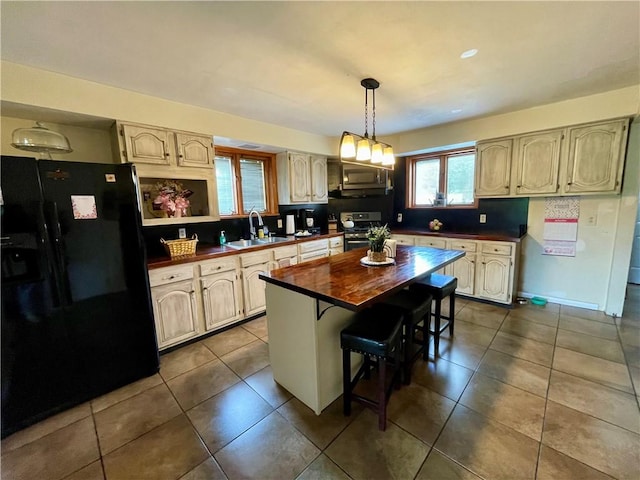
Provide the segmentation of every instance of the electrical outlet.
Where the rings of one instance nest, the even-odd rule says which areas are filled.
[[[283,227],[283,222],[281,218],[278,218],[277,221],[277,229],[281,230]]]
[[[402,213],[398,213],[397,216],[397,222],[400,223],[401,223],[403,219],[403,215]]]
[[[587,226],[596,226],[597,224],[597,214],[589,214],[591,215],[587,215],[586,220],[586,222],[585,222]]]
[[[482,224],[486,223],[487,219],[486,214],[480,214],[479,221]]]
[[[182,239],[186,238],[186,228],[179,228],[178,231],[178,236],[181,240]]]

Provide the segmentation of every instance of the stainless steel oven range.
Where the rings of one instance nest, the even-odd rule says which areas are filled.
[[[345,243],[345,251],[368,246],[367,232],[370,226],[379,226],[381,221],[381,212],[342,212],[339,217],[344,229]],[[345,226],[345,222],[349,225],[348,220],[353,221],[353,226],[349,227]]]

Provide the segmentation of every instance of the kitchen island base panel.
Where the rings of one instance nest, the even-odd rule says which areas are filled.
[[[355,313],[351,311],[272,284],[266,283],[267,319],[269,335],[269,351],[274,380],[319,415],[322,411],[342,394],[342,351],[340,345],[340,331],[353,321]],[[352,354],[352,377],[357,371],[362,361],[360,355]]]

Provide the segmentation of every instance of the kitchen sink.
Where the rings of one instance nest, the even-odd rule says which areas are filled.
[[[225,245],[231,248],[238,249],[248,248],[248,247],[265,245],[279,243],[288,241],[289,239],[282,237],[268,237],[270,238],[258,239],[242,239],[226,243]]]
[[[272,236],[274,237],[269,237],[262,239],[255,240],[261,244],[269,244],[285,242],[290,241],[291,240],[285,237],[280,237]]]

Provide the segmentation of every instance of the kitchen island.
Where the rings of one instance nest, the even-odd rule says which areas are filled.
[[[340,341],[340,331],[351,322],[355,312],[374,305],[414,282],[425,277],[464,256],[462,251],[399,245],[394,264],[386,266],[363,266],[359,260],[366,255],[366,248],[353,250],[340,254],[261,274],[260,278],[266,281],[267,316],[270,358],[274,380],[286,389],[318,414],[342,393],[342,371]],[[355,372],[359,363],[356,355],[352,363]]]

